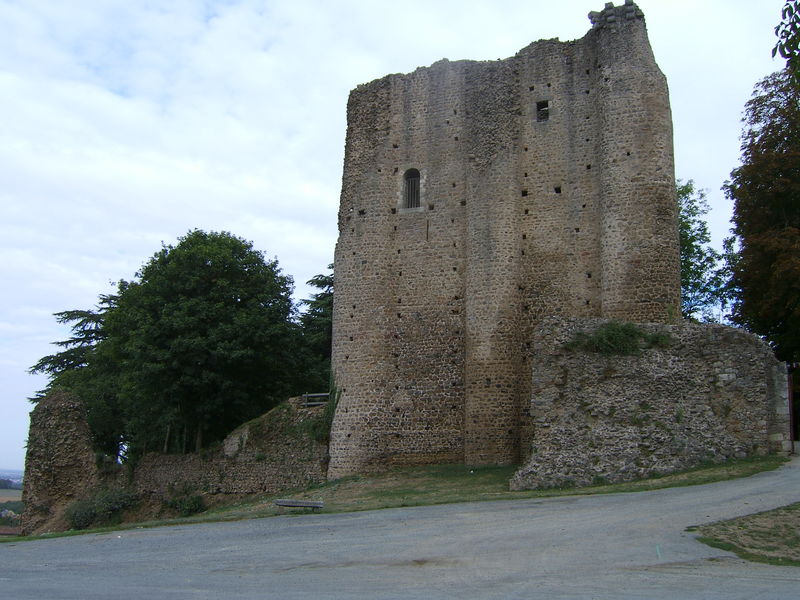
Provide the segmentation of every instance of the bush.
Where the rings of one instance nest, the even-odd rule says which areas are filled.
[[[67,509],[65,515],[70,524],[71,528],[79,530],[95,525],[105,525],[119,523],[124,510],[135,505],[137,498],[134,493],[120,488],[108,488],[100,491],[91,497],[73,502]]]
[[[94,523],[96,516],[96,511],[93,499],[84,499],[72,503],[67,509],[65,515],[72,529],[80,530],[88,528]]]
[[[178,512],[180,516],[185,517],[201,512],[205,511],[205,504],[203,498],[198,494],[187,494],[189,493],[171,499],[166,502],[167,506]]]

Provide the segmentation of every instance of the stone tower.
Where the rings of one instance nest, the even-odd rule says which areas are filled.
[[[333,370],[340,397],[331,436],[329,478],[376,469],[389,464],[418,464],[438,462],[516,463],[531,433],[527,415],[531,382],[532,330],[542,317],[553,314],[664,322],[679,316],[679,259],[670,108],[666,80],[653,59],[642,13],[631,0],[589,15],[593,28],[578,41],[541,40],[503,61],[443,61],[405,75],[390,75],[352,90],[348,104],[348,125],[335,264]]]

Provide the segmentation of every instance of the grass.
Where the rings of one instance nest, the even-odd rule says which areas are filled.
[[[708,465],[680,473],[626,483],[577,488],[522,491],[508,491],[508,482],[517,467],[511,466],[472,467],[461,465],[442,465],[399,468],[383,473],[348,477],[303,489],[286,490],[275,495],[255,497],[236,503],[211,509],[190,517],[131,524],[108,528],[17,538],[0,539],[4,542],[46,538],[89,532],[105,532],[123,529],[175,525],[191,523],[229,521],[274,516],[280,514],[306,514],[311,509],[290,509],[274,507],[273,501],[280,497],[324,501],[325,507],[321,512],[334,513],[462,502],[508,500],[573,495],[638,492],[679,486],[696,485],[747,476],[779,467],[786,459],[772,456],[743,459],[720,465]]]
[[[776,509],[690,529],[700,533],[698,540],[710,546],[734,553],[741,558],[752,561],[782,566],[800,566],[800,502]]]

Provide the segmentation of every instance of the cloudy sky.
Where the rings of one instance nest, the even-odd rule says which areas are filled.
[[[51,317],[58,310],[93,307],[99,294],[111,291],[111,281],[131,278],[148,256],[193,228],[230,231],[251,241],[295,278],[297,298],[308,297],[305,282],[332,261],[343,152],[347,93],[355,86],[389,73],[408,72],[442,58],[488,60],[508,57],[532,41],[543,38],[576,39],[588,30],[587,12],[603,8],[604,0],[408,0],[404,2],[377,0],[0,0],[0,367],[0,468],[22,469],[30,406],[26,399],[47,382],[26,373],[28,368],[70,332]],[[770,57],[783,0],[641,0],[657,61],[668,78],[673,109],[677,176],[708,189],[713,211],[710,220],[716,243],[727,233],[730,208],[718,188],[738,163],[742,108],[757,80],[783,65]]]

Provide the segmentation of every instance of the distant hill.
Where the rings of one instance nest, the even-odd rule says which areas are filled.
[[[18,470],[0,470],[0,489],[21,489],[22,487],[23,472]]]

